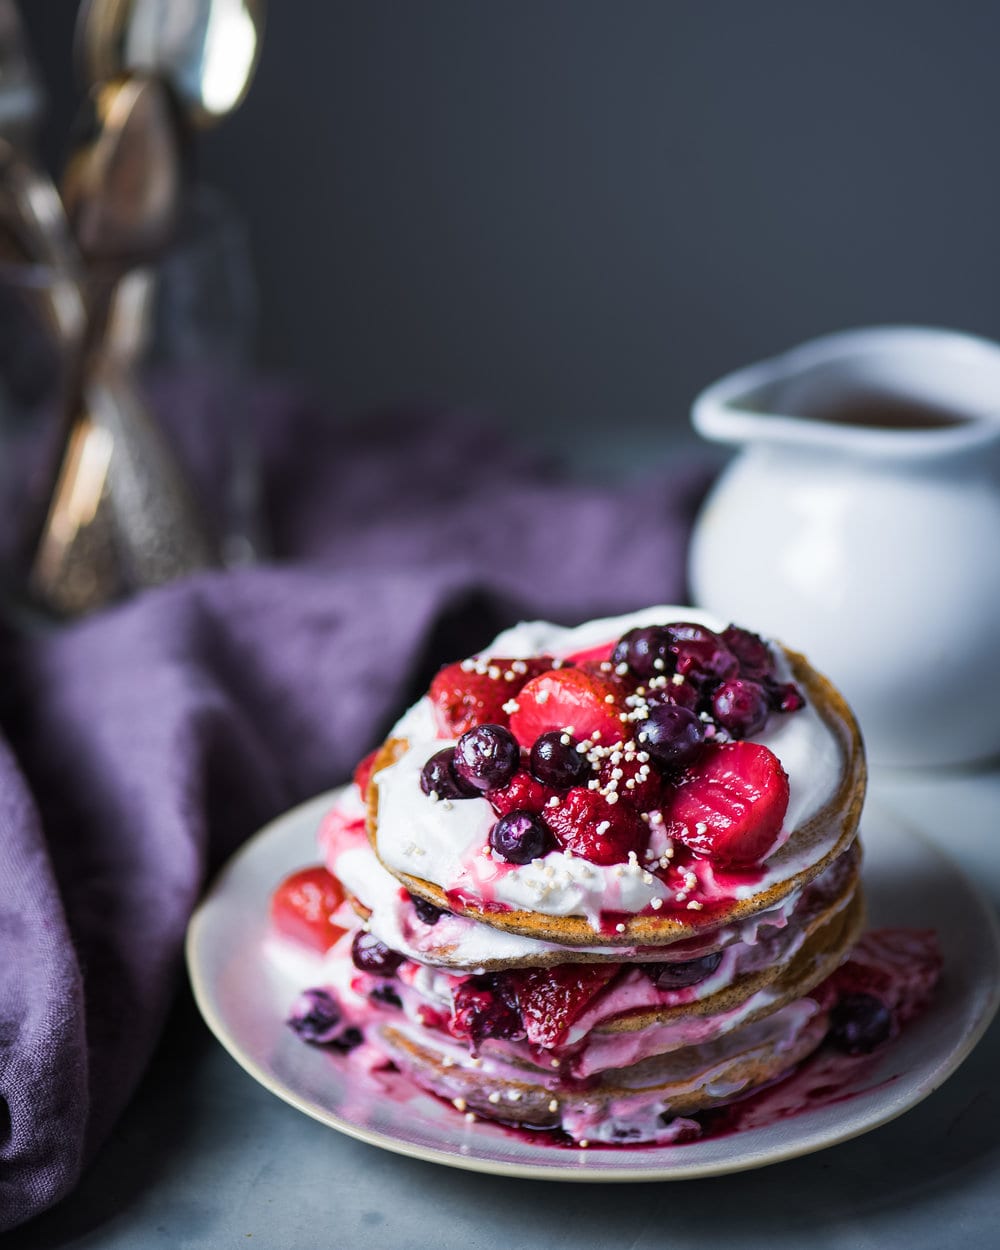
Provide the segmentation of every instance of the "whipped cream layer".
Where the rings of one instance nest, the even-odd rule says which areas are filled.
[[[455,740],[438,737],[429,698],[425,696],[400,719],[390,736],[407,740],[410,749],[394,764],[378,772],[374,778],[378,793],[377,853],[388,868],[432,883],[464,900],[557,916],[584,916],[596,930],[604,913],[635,914],[678,910],[677,888],[635,864],[603,866],[556,850],[527,865],[511,865],[489,849],[487,837],[498,816],[483,797],[433,803],[420,789],[420,773],[429,757]],[[797,847],[793,832],[819,813],[835,795],[844,765],[843,749],[837,737],[807,700],[805,707],[791,714],[773,714],[763,732],[751,739],[773,750],[789,777],[790,797],[785,822],[785,840],[757,872],[729,875],[705,859],[693,858],[688,867],[698,880],[684,888],[679,910],[694,911],[718,902],[749,898],[811,867],[833,849],[841,830],[831,827],[828,840],[812,838],[806,848]],[[515,659],[543,654],[564,657],[616,640],[630,628],[688,620],[720,632],[727,624],[693,608],[662,605],[629,615],[589,622],[573,629],[542,622],[525,622],[499,635],[483,654]],[[772,645],[781,680],[792,678],[784,654]]]

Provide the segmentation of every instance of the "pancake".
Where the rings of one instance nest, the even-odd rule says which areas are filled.
[[[741,896],[714,900],[698,913],[682,909],[621,916],[610,929],[583,915],[559,915],[477,901],[466,891],[445,890],[441,885],[387,863],[384,851],[380,851],[380,774],[405,759],[411,745],[406,738],[390,737],[376,755],[367,792],[367,831],[372,846],[382,863],[410,892],[441,909],[452,911],[482,924],[561,946],[589,946],[597,941],[608,946],[657,946],[688,939],[706,929],[734,923],[777,905],[790,894],[806,885],[847,849],[855,837],[864,800],[866,767],[860,732],[853,714],[836,688],[795,652],[784,651],[790,671],[837,747],[838,775],[834,791],[811,816],[791,831],[786,841],[767,859],[762,885],[748,888]]]

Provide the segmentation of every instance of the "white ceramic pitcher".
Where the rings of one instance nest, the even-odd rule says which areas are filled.
[[[858,715],[871,757],[882,764],[935,765],[977,761],[1000,755],[1000,345],[963,334],[927,328],[887,327],[833,334],[728,376],[701,393],[693,407],[693,424],[702,436],[743,448],[717,482],[698,520],[691,549],[690,578],[695,601],[714,613],[787,642],[840,685]]]

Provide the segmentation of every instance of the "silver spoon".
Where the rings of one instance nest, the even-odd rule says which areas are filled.
[[[153,586],[212,565],[214,558],[173,456],[166,454],[160,431],[148,415],[126,372],[108,358],[99,357],[90,372],[81,404],[72,421],[63,459],[31,570],[29,586],[33,596],[59,615],[76,615],[112,601],[128,591]]]
[[[163,82],[144,73],[119,77],[92,90],[74,129],[80,136],[62,177],[62,194],[79,248],[93,275],[91,342],[103,337],[102,349],[124,363],[139,356],[147,339],[155,294],[154,270],[144,263],[164,251],[175,233],[187,173],[185,137],[174,98]]]
[[[86,82],[99,83],[125,72],[140,70],[160,74],[172,84],[191,122],[199,127],[211,127],[239,106],[246,94],[258,62],[263,34],[265,0],[87,0],[80,12],[76,35],[76,54]]]
[[[125,267],[160,251],[170,242],[177,224],[182,188],[185,182],[183,147],[176,110],[168,89],[160,79],[142,73],[117,77],[91,90],[84,122],[78,121],[79,141],[67,164],[61,184],[63,200],[80,252],[91,267],[107,266]]]

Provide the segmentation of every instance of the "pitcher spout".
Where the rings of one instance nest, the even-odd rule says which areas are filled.
[[[931,459],[973,452],[980,456],[1000,447],[1000,344],[951,331],[901,325],[832,334],[728,376],[699,394],[692,411],[693,425],[704,438],[742,446],[761,444],[816,449],[875,459]]]

